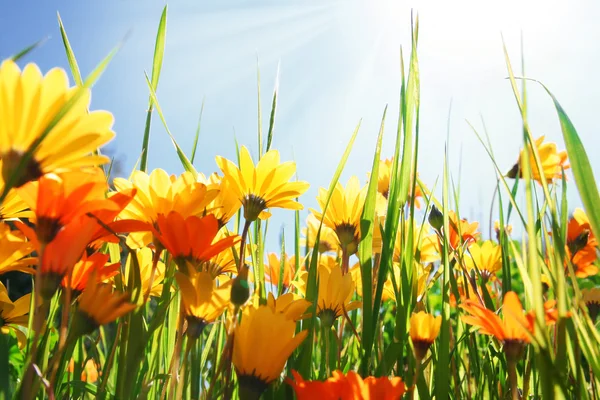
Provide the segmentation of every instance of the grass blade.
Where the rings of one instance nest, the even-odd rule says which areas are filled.
[[[153,60],[152,77],[150,84],[153,92],[156,92],[158,85],[161,70],[163,61],[166,37],[167,12],[168,6],[165,6],[162,13],[157,33]],[[153,101],[151,95],[146,120],[142,145],[142,156],[140,164],[140,170],[146,172],[147,170],[147,162],[149,142],[150,130],[153,107]]]
[[[68,61],[70,67],[71,73],[77,86],[83,86],[83,82],[78,64],[76,60],[75,56],[70,43],[68,39],[66,31],[59,13],[57,11],[57,16],[60,30]]]

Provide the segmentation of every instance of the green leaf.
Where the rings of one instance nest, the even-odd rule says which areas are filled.
[[[77,86],[83,86],[83,82],[78,64],[77,63],[75,56],[69,41],[67,35],[66,31],[59,13],[57,11],[57,16],[60,30],[68,61],[70,67],[71,73]]]
[[[154,105],[166,131],[170,138],[175,148],[181,163],[185,170],[191,172],[195,180],[198,174],[196,170],[192,164],[178,144],[169,129],[154,90],[150,81],[147,74],[145,73],[147,84],[151,94],[151,98]],[[144,169],[141,167],[143,171]]]
[[[19,61],[22,58],[38,47],[42,46],[48,39],[47,37],[46,37],[28,46],[10,57],[8,58],[15,62]]]
[[[363,292],[363,313],[362,326],[363,344],[372,344],[374,340],[375,332],[372,328],[373,313],[377,312],[372,309],[372,273],[373,265],[372,261],[373,245],[373,235],[374,229],[379,229],[379,221],[376,220],[375,211],[377,200],[377,193],[380,161],[382,144],[387,106],[384,110],[380,126],[372,168],[366,197],[360,221],[361,240],[359,244],[359,249],[358,253],[360,263]],[[361,362],[361,369],[364,374],[368,374],[370,358],[364,357]],[[365,352],[368,356],[371,352]]]
[[[572,122],[556,98],[544,84],[540,83],[552,99],[558,115],[560,122],[564,140],[574,178],[593,232],[596,237],[600,237],[600,197],[597,185],[586,150]]]
[[[195,158],[197,147],[199,137],[201,128],[201,122],[204,108],[205,100],[206,99],[203,99],[199,116],[197,127],[193,144],[191,158],[190,162],[193,164]]]
[[[155,42],[151,84],[152,92],[156,92],[158,85],[161,70],[163,61],[166,37],[167,12],[168,6],[165,6],[162,13]],[[156,96],[151,96],[149,100],[149,106],[146,119],[142,148],[142,152],[140,166],[141,171],[147,172],[147,161],[149,142],[150,130],[152,115],[154,100],[152,99]]]

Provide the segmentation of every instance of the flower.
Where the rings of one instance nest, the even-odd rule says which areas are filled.
[[[19,218],[31,218],[33,214],[17,193],[16,189],[10,189],[6,194],[6,196],[0,204],[0,222],[5,220]],[[0,195],[4,193],[5,183],[1,173],[0,176]],[[0,157],[0,171],[2,171],[3,160]]]
[[[452,249],[456,250],[461,246],[466,244],[467,245],[476,240],[479,234],[477,231],[478,227],[478,222],[469,223],[465,218],[458,221],[458,217],[454,211],[449,211],[449,234],[448,241]]]
[[[339,264],[336,262],[328,264],[323,263],[323,258],[318,268],[319,279],[318,288],[317,314],[322,323],[325,327],[331,327],[336,319],[348,312],[358,308],[361,303],[357,301],[350,301],[354,293],[355,285],[352,278],[352,274],[347,274],[343,275]]]
[[[36,250],[41,254],[41,259],[39,262],[41,268],[40,273],[41,283],[40,283],[42,297],[47,300],[51,299],[61,282],[70,272],[75,265],[81,258],[88,245],[99,228],[99,226],[95,220],[84,215],[72,221],[61,229],[54,237],[52,241],[46,245],[42,245],[38,240],[35,232],[28,226],[20,222],[15,223],[18,228],[24,233],[35,246]]]
[[[90,276],[94,274],[97,280],[94,284],[99,283],[118,274],[120,267],[120,263],[107,264],[110,257],[106,254],[98,253],[93,254],[89,257],[84,253],[80,261],[77,262],[73,267],[70,282],[69,281],[69,276],[67,275],[62,279],[61,286],[66,287],[70,286],[75,291],[75,295],[77,295],[84,290],[88,283]]]
[[[34,245],[30,242],[26,241],[26,237],[19,231],[12,231],[8,224],[0,222],[0,274],[12,271],[19,271],[32,274],[35,270],[31,267],[37,263],[37,258],[28,256],[34,251]]]
[[[237,263],[234,254],[239,257],[241,245],[237,238],[237,235],[220,230],[214,240],[216,242],[229,237],[236,237],[236,243],[231,247],[217,254],[208,260],[201,263],[199,269],[210,273],[212,278],[214,279],[222,275],[231,273],[236,274],[237,272]],[[248,255],[251,245],[246,245],[246,253]]]
[[[511,291],[505,294],[502,306],[504,321],[492,311],[486,308],[476,301],[468,299],[460,306],[470,315],[464,315],[460,318],[466,323],[478,327],[480,333],[493,336],[503,343],[503,349],[508,359],[513,360],[518,360],[521,356],[526,344],[530,343],[530,337],[533,333],[533,321],[525,316],[521,303],[516,293]]]
[[[28,327],[28,315],[30,308],[31,298],[31,294],[25,295],[14,302],[10,300],[6,287],[0,282],[0,333],[7,334],[12,330],[15,334],[20,348],[23,348],[26,342],[26,336],[17,326]]]
[[[582,209],[578,208],[574,212],[572,218],[569,220],[567,228],[567,237],[566,252],[568,257],[576,268],[575,275],[580,278],[584,278],[598,273],[598,268],[593,264],[597,259],[597,254],[596,250],[598,243],[591,229],[588,217]]]
[[[295,200],[308,189],[309,184],[303,181],[289,182],[296,170],[295,162],[280,163],[280,156],[278,150],[271,150],[265,153],[255,167],[247,147],[243,146],[240,150],[239,159],[240,166],[238,167],[231,161],[220,156],[216,156],[216,162],[223,173],[231,191],[236,194],[238,201],[242,204],[244,211],[244,218],[248,221],[253,221],[259,218],[264,219],[271,215],[266,210],[270,208],[281,208],[295,210],[302,210],[302,205]]]
[[[334,190],[327,209],[324,214],[313,209],[310,210],[316,218],[323,221],[323,224],[334,230],[338,238],[341,249],[349,255],[356,253],[360,239],[360,219],[364,205],[368,188],[365,185],[361,190],[359,181],[356,176],[352,176],[349,180],[345,188],[338,182]],[[317,200],[322,211],[327,201],[327,189],[320,188]]]
[[[185,218],[192,216],[198,216],[202,214],[208,205],[218,194],[218,188],[213,186],[209,187],[203,183],[196,181],[191,173],[187,171],[183,173],[178,177],[174,175],[169,176],[165,170],[155,169],[149,175],[142,171],[133,171],[130,181],[122,178],[114,178],[113,183],[118,192],[134,189],[137,189],[136,197],[127,206],[120,215],[121,219],[135,220],[155,224],[159,215],[166,215],[173,211],[175,211]],[[144,233],[137,233],[128,238],[128,243],[133,246],[142,247],[150,243],[152,239],[149,230]]]
[[[338,253],[340,250],[338,238],[334,230],[327,225],[323,224],[321,227],[321,232],[319,240],[318,249],[319,253],[333,252]],[[307,226],[302,229],[302,235],[305,237],[301,239],[301,246],[306,246],[311,249],[315,247],[315,242],[318,230],[321,223],[313,214],[309,214],[306,221]]]
[[[105,284],[99,284],[95,285],[87,285],[78,299],[78,306],[74,317],[73,326],[71,333],[75,338],[92,332],[100,326],[107,324],[128,313],[135,309],[137,305],[130,302],[130,293],[123,293],[113,292],[111,285]],[[93,281],[97,279],[92,275],[91,280]]]
[[[496,238],[499,242],[500,240],[500,236],[501,228],[500,223],[497,219],[494,223],[494,230],[496,234]],[[509,225],[504,225],[502,228],[507,236],[511,235],[513,229],[512,225],[508,224]]]
[[[185,271],[189,262],[193,268],[198,268],[202,262],[206,262],[219,253],[233,246],[239,239],[240,237],[232,235],[213,243],[219,229],[218,222],[212,214],[201,218],[194,216],[185,218],[177,212],[171,212],[167,215],[159,215],[156,223],[158,228],[153,231],[156,237],[161,243],[171,254],[178,266]]]
[[[51,242],[60,230],[71,221],[88,213],[96,213],[102,210],[119,211],[119,204],[106,196],[108,187],[104,173],[99,167],[94,169],[70,171],[60,174],[48,174],[41,177],[38,181],[29,183],[18,189],[19,195],[35,214],[35,230],[38,241],[43,244]]]
[[[421,311],[417,313],[413,313],[410,319],[410,326],[409,333],[413,344],[416,357],[419,360],[424,359],[428,350],[438,336],[441,326],[442,321],[441,316],[434,317],[433,315]]]
[[[6,59],[0,66],[0,129],[0,157],[3,161],[2,174],[5,182],[14,181],[14,188],[39,178],[44,174],[106,163],[110,160],[105,156],[93,155],[92,152],[113,138],[115,133],[111,130],[114,117],[107,111],[89,111],[90,90],[82,88],[70,87],[67,75],[63,69],[54,68],[43,77],[36,64],[29,64],[21,71],[15,62]],[[43,140],[38,143],[45,131],[70,100],[81,91],[84,92],[56,125],[52,127]],[[19,166],[24,160],[24,155],[32,151],[31,157],[24,166],[24,170],[19,170]]]
[[[240,398],[258,398],[271,383],[278,379],[287,360],[293,352],[307,336],[308,331],[304,330],[295,335],[296,323],[284,313],[275,311],[267,305],[263,305],[256,308],[247,306],[242,313],[241,322],[235,327],[232,359],[238,378],[240,394]]]
[[[207,179],[203,174],[199,173],[198,176],[198,181],[204,183],[207,187],[208,191],[215,188],[218,189],[218,194],[206,207],[204,214],[213,214],[219,222],[220,227],[225,226],[230,219],[237,213],[241,206],[235,192],[231,189],[231,185],[229,181],[221,177],[216,173],[211,174]]]
[[[600,313],[600,288],[593,288],[589,289],[583,289],[581,292],[583,302],[585,303],[588,309],[589,315],[592,321],[595,322],[597,317]]]
[[[162,284],[165,274],[165,264],[159,260],[156,265],[156,269],[152,278],[152,284],[150,281],[152,275],[153,263],[153,258],[154,254],[150,248],[144,247],[145,248],[135,249],[134,252],[137,262],[137,267],[139,267],[139,271],[141,282],[141,289],[145,299],[150,296],[158,297],[162,294],[163,284]],[[121,277],[125,285],[129,285],[129,277],[131,265],[136,265],[133,260],[132,253],[129,253],[125,264],[125,270]]]
[[[425,224],[421,226],[417,225],[416,221],[413,221],[413,254],[415,263],[427,264],[439,260],[438,245],[435,234],[429,234],[430,230],[429,225]],[[401,263],[403,254],[406,249],[410,226],[410,220],[405,220],[403,226],[400,226],[397,233],[396,238],[393,255],[393,261],[397,263]]]
[[[192,271],[189,276],[179,272],[174,275],[180,289],[188,326],[186,334],[191,338],[198,338],[201,334],[205,326],[215,321],[225,310],[229,304],[232,280],[229,280],[217,287],[217,282],[211,278],[210,274],[206,272],[196,272]]]
[[[267,300],[267,305],[275,312],[283,313],[288,318],[294,321],[300,320],[304,313],[311,303],[297,295],[292,293],[286,293],[279,296],[276,300],[272,293],[269,293]]]
[[[381,160],[379,165],[378,184],[377,191],[386,199],[388,199],[389,195],[390,186],[393,162],[393,158]],[[414,198],[416,208],[420,208],[420,203],[418,198],[423,197],[423,193],[418,183],[415,188],[415,195],[410,197]],[[412,190],[412,187],[409,189]],[[412,186],[412,179],[411,184]]]
[[[81,372],[80,379],[81,381],[89,383],[96,383],[100,374],[101,376],[101,372],[102,371],[98,372],[99,366],[94,359],[89,358],[85,364],[85,365]],[[69,362],[67,369],[68,373],[73,373],[75,370],[75,362],[73,357]]]
[[[305,381],[297,371],[291,370],[294,380],[286,379],[286,382],[293,387],[298,400],[310,400],[314,399],[329,400],[396,400],[401,399],[407,389],[404,383],[400,377],[381,377],[377,378],[372,376],[363,379],[360,375],[353,371],[348,371],[347,375],[340,371],[334,371],[331,377],[324,381]]]
[[[543,178],[548,184],[552,183],[555,179],[561,180],[563,175],[563,169],[567,169],[570,167],[567,163],[567,151],[558,152],[557,147],[555,143],[544,143],[544,136],[541,136],[533,142],[537,149],[542,167],[543,175],[541,175],[536,163],[532,149],[529,147],[529,162],[532,172],[532,178],[541,184]],[[523,177],[522,170],[523,166],[522,164],[525,154],[524,150],[521,150],[518,161],[508,173],[507,177],[515,179]]]
[[[469,274],[473,271],[478,271],[485,283],[486,281],[495,279],[495,273],[502,269],[502,247],[489,240],[480,243],[472,242],[468,248],[470,255],[465,255],[463,258],[466,269]]]
[[[281,284],[284,292],[288,289],[296,274],[296,255],[288,256],[284,253],[284,260],[280,262],[279,256],[275,253],[268,253],[268,260],[265,266],[266,281],[270,282],[276,289],[279,285],[280,275],[283,279]],[[282,263],[283,265],[283,271],[281,271]],[[302,261],[300,261],[300,265],[302,265]]]

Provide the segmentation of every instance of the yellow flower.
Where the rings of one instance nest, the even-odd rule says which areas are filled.
[[[146,222],[152,224],[156,223],[159,215],[168,215],[171,211],[175,211],[185,218],[192,216],[201,216],[208,205],[218,194],[218,189],[214,187],[209,188],[204,184],[195,180],[191,173],[186,171],[178,177],[174,175],[169,176],[163,169],[155,169],[149,175],[141,171],[134,171],[131,177],[131,181],[121,178],[115,178],[113,182],[116,189],[120,192],[136,187],[137,192],[135,197],[120,214],[120,218]],[[133,247],[143,247],[151,242],[152,236],[150,232],[133,232],[128,239],[128,244]]]
[[[222,178],[216,173],[211,174],[207,179],[201,172],[198,176],[198,181],[203,183],[207,186],[208,190],[214,189],[218,189],[218,194],[206,207],[205,214],[213,214],[219,222],[220,227],[225,226],[230,219],[237,213],[241,206],[241,204],[236,195],[235,191],[231,190],[231,185],[228,180]]]
[[[300,319],[311,303],[297,295],[292,293],[286,293],[279,296],[276,300],[273,294],[270,291],[267,301],[267,305],[275,312],[282,313],[291,320],[296,321]]]
[[[541,175],[536,163],[532,149],[529,149],[529,162],[532,172],[532,178],[540,183],[543,178],[548,184],[552,183],[555,179],[561,180],[563,175],[562,170],[570,167],[567,163],[567,151],[558,152],[557,147],[555,143],[544,143],[544,136],[542,136],[534,141],[534,145],[536,146],[542,166],[543,176]],[[506,177],[513,178],[522,178],[522,160],[525,155],[522,149],[518,161],[508,173]]]
[[[334,230],[327,225],[323,224],[322,226],[318,249],[319,253],[332,252],[338,253],[340,250],[338,238]],[[316,238],[320,223],[320,220],[316,218],[313,214],[310,213],[306,221],[307,226],[301,230],[304,237],[301,239],[300,246],[306,246],[310,249],[314,248]]]
[[[107,324],[128,313],[135,309],[138,305],[130,303],[130,294],[113,292],[111,285],[105,284],[99,284],[95,285],[87,285],[83,292],[79,297],[77,310],[74,317],[73,326],[71,333],[75,338],[92,332],[100,326]],[[96,281],[92,274],[91,281]]]
[[[285,313],[277,312],[267,305],[257,307],[246,307],[242,314],[241,323],[235,328],[233,350],[233,362],[238,378],[240,394],[240,398],[258,398],[271,383],[279,378],[286,362],[292,353],[306,337],[309,332],[305,330],[295,335],[296,322],[289,318]]]
[[[318,292],[317,314],[325,327],[331,327],[336,319],[346,313],[359,307],[361,303],[358,301],[350,301],[355,291],[355,285],[351,274],[347,274],[343,275],[339,264],[330,264],[320,263],[318,271],[319,275]],[[331,260],[331,258],[326,259]]]
[[[500,233],[501,229],[499,220],[494,221],[494,230],[496,234],[496,238],[499,242],[500,238]],[[503,227],[504,231],[507,236],[511,235],[513,229],[512,225],[508,224]]]
[[[92,152],[113,138],[114,133],[111,129],[114,117],[107,111],[88,111],[91,95],[89,89],[70,88],[67,75],[63,69],[54,68],[43,77],[36,64],[29,64],[21,71],[15,62],[6,59],[0,66],[0,145],[0,157],[3,161],[2,173],[5,183],[14,178],[15,188],[37,179],[46,173],[55,172],[102,164],[110,161],[106,156],[92,155]],[[18,176],[13,177],[24,156],[37,142],[48,126],[78,90],[84,90],[83,94],[64,117],[53,127],[33,152],[32,156]]]
[[[377,191],[386,199],[388,199],[390,187],[391,177],[393,162],[393,158],[381,160],[379,166],[378,182],[378,186]],[[411,197],[414,199],[416,208],[420,208],[420,203],[418,198],[423,197],[423,193],[418,183],[415,188],[415,195]],[[408,190],[412,190],[411,186]]]
[[[34,214],[29,210],[27,205],[20,197],[15,189],[10,189],[2,203],[0,203],[0,222],[5,220],[19,218],[31,218]],[[4,191],[5,183],[1,173],[0,176],[0,196]],[[0,158],[0,171],[2,171],[2,166],[3,162]]]
[[[502,269],[502,247],[489,240],[480,243],[471,243],[468,248],[470,255],[465,254],[463,258],[467,271],[470,275],[472,271],[478,271],[485,282],[495,279],[495,274]]]
[[[414,347],[416,359],[422,360],[425,356],[429,348],[438,336],[441,326],[442,319],[441,316],[433,317],[435,316],[422,311],[417,313],[413,313],[410,319],[410,326],[409,333]]]
[[[353,176],[349,180],[345,189],[338,181],[325,214],[312,209],[310,210],[318,220],[323,220],[323,224],[334,230],[337,235],[341,249],[349,255],[356,253],[360,239],[360,219],[364,205],[368,186],[364,186],[361,190],[359,181],[357,177]],[[327,190],[321,187],[317,200],[322,211],[324,209],[327,198]]]
[[[597,317],[600,312],[600,288],[592,288],[590,289],[583,289],[581,292],[582,298],[588,309],[589,314],[591,319],[595,322]]]
[[[206,325],[215,321],[225,310],[229,304],[232,280],[229,280],[217,287],[217,282],[206,272],[198,272],[190,271],[190,276],[177,272],[175,276],[180,289],[187,322],[188,322],[187,335],[192,338],[198,338]]]
[[[414,220],[413,223],[413,255],[416,263],[428,264],[439,260],[437,237],[437,234],[429,234],[430,227],[427,223],[419,227]],[[405,250],[410,228],[410,220],[405,220],[402,226],[399,227],[396,237],[393,256],[394,262],[401,263],[403,255],[403,250]]]
[[[26,336],[17,326],[28,327],[28,316],[31,300],[31,294],[25,295],[14,302],[10,300],[7,290],[4,285],[0,282],[0,332],[3,334],[8,334],[12,330],[16,335],[18,343],[20,348],[23,348],[26,342]]]
[[[37,258],[28,256],[34,251],[34,245],[30,242],[26,241],[25,237],[20,231],[11,231],[10,227],[7,223],[0,222],[0,274],[12,271],[19,271],[32,274],[35,270],[31,267],[37,263]]]
[[[209,272],[212,278],[214,279],[222,275],[233,273],[233,274],[237,274],[237,263],[234,256],[234,252],[239,258],[240,250],[240,242],[236,242],[233,246],[224,250],[211,258],[207,261],[201,261],[199,265],[198,270]],[[213,241],[218,242],[223,239],[231,237],[236,237],[238,236],[221,229]],[[250,245],[246,245],[246,254],[250,253],[249,252]]]
[[[289,182],[296,170],[295,162],[280,163],[280,156],[278,150],[271,150],[264,154],[255,167],[247,147],[242,146],[239,156],[240,167],[236,166],[233,162],[220,156],[216,156],[216,162],[224,175],[223,179],[228,181],[230,190],[236,194],[238,200],[244,208],[244,218],[248,221],[253,221],[260,217],[262,219],[268,218],[270,214],[264,210],[271,208],[280,208],[296,210],[302,210],[302,205],[295,200],[308,189],[309,184],[303,181]]]
[[[148,296],[160,297],[162,293],[163,285],[162,283],[165,275],[165,264],[159,260],[152,280],[152,285],[150,288],[150,279],[152,274],[153,262],[153,253],[151,249],[147,247],[135,249],[135,256],[138,262],[141,281],[141,285],[142,293]],[[132,256],[129,254],[126,261],[124,274],[121,276],[125,285],[128,284],[130,269],[132,266]]]

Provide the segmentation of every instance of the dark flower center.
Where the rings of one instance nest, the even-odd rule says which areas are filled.
[[[256,371],[254,371],[250,374],[242,374],[238,373],[239,391],[239,396],[240,400],[258,400],[264,391],[268,388],[269,384],[270,383],[266,382],[258,376],[254,375]]]
[[[267,208],[267,204],[265,199],[254,194],[248,194],[244,199],[242,203],[244,210],[244,218],[248,221],[255,221],[258,217],[262,211],[263,211]]]
[[[43,174],[40,164],[35,159],[31,158],[22,165],[24,153],[12,150],[1,157],[3,161],[2,176],[6,183],[12,183],[12,187],[19,187],[31,181],[34,181],[40,178]]]

